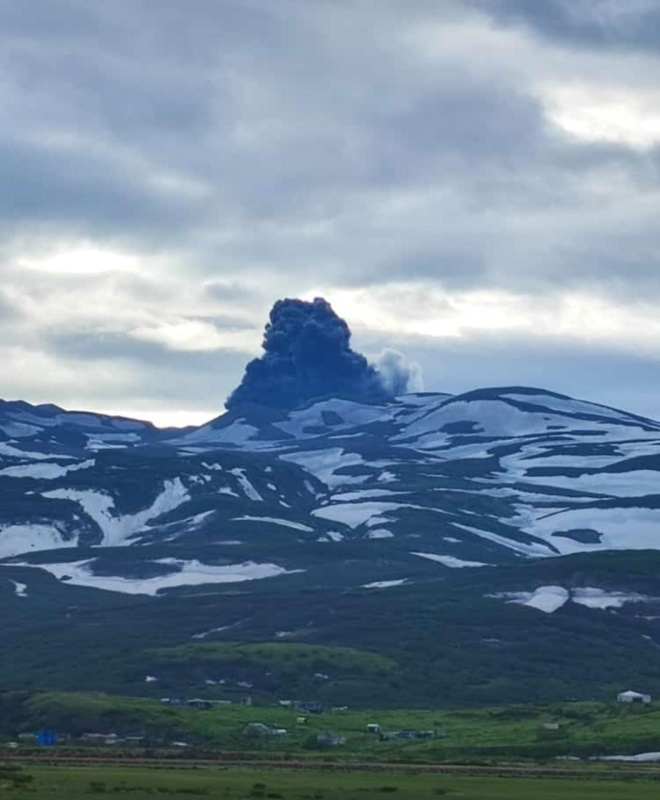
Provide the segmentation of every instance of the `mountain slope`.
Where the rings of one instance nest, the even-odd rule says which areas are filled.
[[[126,647],[137,648],[135,671],[118,670],[118,684],[135,692],[149,665],[148,648],[204,639],[300,640],[369,647],[400,659],[399,685],[368,689],[379,703],[401,691],[401,681],[419,680],[419,654],[437,650],[439,634],[452,658],[436,657],[441,668],[479,671],[478,690],[426,677],[438,697],[451,688],[469,702],[497,698],[498,675],[524,669],[532,696],[551,675],[552,652],[541,641],[572,648],[580,656],[562,667],[566,674],[549,692],[555,696],[588,684],[584,670],[589,659],[610,659],[612,670],[601,670],[607,685],[651,671],[660,641],[656,620],[660,595],[660,422],[537,389],[508,387],[459,395],[416,394],[377,405],[331,397],[294,412],[251,405],[238,408],[199,428],[159,431],[147,423],[18,403],[0,403],[0,595],[5,609],[4,636],[25,655],[4,669],[2,680],[40,680],[66,687],[72,656],[93,645],[98,654],[85,653],[91,680],[114,680],[96,658],[111,664]],[[46,654],[58,653],[58,669],[43,667]],[[530,638],[538,644],[536,654],[524,645]],[[58,643],[43,633],[59,631]],[[634,652],[635,665],[622,656]]]

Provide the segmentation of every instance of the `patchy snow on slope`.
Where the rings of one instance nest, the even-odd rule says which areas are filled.
[[[418,419],[406,428],[395,440],[399,441],[417,438],[417,445],[426,448],[438,446],[445,441],[449,441],[450,435],[442,432],[446,426],[458,423],[473,423],[473,432],[488,436],[503,436],[512,437],[547,432],[549,425],[566,426],[566,419],[555,414],[534,413],[521,410],[502,400],[495,398],[491,400],[460,400],[450,401],[434,411]]]
[[[0,455],[18,458],[36,460],[50,460],[54,457],[52,453],[48,454],[22,450],[14,447],[7,443],[0,443]],[[58,458],[62,459],[73,458],[69,456],[58,456]]]
[[[508,602],[526,605],[550,614],[569,601],[593,609],[621,608],[627,603],[637,603],[650,602],[654,599],[636,593],[608,591],[592,587],[575,588],[570,590],[560,586],[542,586],[531,592],[503,592],[487,596],[504,600]]]
[[[572,602],[594,609],[622,608],[626,603],[631,603],[648,602],[650,599],[635,593],[630,593],[607,591],[598,588],[590,587],[585,587],[572,590],[571,595]]]
[[[325,535],[318,538],[317,541],[322,542],[338,542],[343,541],[344,537],[341,533],[334,531],[328,531]]]
[[[556,487],[570,489],[575,491],[619,497],[637,497],[658,494],[660,490],[660,473],[652,470],[632,470],[628,472],[597,472],[590,474],[573,475],[569,477],[561,476],[545,476],[539,477],[526,475],[525,481],[536,481]]]
[[[41,432],[42,428],[34,425],[14,421],[1,424],[0,427],[6,435],[12,438],[27,438],[32,437]]]
[[[279,518],[269,517],[261,517],[257,516],[243,515],[244,516],[234,518],[230,521],[253,521],[269,523],[286,527],[305,532],[315,532],[312,527],[299,523]]]
[[[68,563],[46,564],[21,564],[21,566],[45,570],[66,584],[128,594],[141,594],[155,596],[166,589],[215,583],[234,583],[275,577],[300,571],[289,571],[275,564],[248,562],[223,566],[207,565],[195,560],[182,560],[171,558],[162,558],[154,562],[178,567],[177,571],[165,575],[149,578],[126,578],[117,576],[95,575],[92,569],[96,559],[91,559]]]
[[[399,496],[404,493],[390,490],[378,489],[364,489],[366,490],[361,490],[346,492],[335,494],[332,498],[333,502],[350,502],[358,500],[374,499],[382,497],[386,497]]]
[[[227,631],[241,625],[243,621],[238,621],[238,622],[228,625],[213,628],[203,632],[196,634],[191,635],[191,638],[197,640],[202,640],[213,634]],[[219,681],[219,683],[224,683],[224,679],[223,681]]]
[[[482,567],[489,566],[488,564],[481,562],[468,561],[451,556],[419,552],[413,552],[410,554],[440,563],[449,568],[461,568]]]
[[[627,427],[641,427],[643,421],[636,419],[627,413],[605,406],[569,398],[560,398],[541,392],[534,395],[510,393],[503,394],[502,396],[524,404],[538,406],[540,414],[548,411],[575,418],[574,426],[581,426],[584,421],[610,425],[613,423]],[[655,422],[644,420],[644,423],[649,423],[656,428],[660,428]],[[597,421],[590,418],[598,417]]]
[[[230,469],[228,472],[236,477],[246,497],[247,497],[251,500],[258,502],[263,502],[263,498],[250,481],[245,474],[245,469],[239,468]]]
[[[397,476],[393,473],[385,470],[381,472],[377,479],[378,482],[387,483],[393,482],[397,480]]]
[[[389,511],[394,511],[407,505],[403,504],[380,502],[366,502],[362,503],[338,503],[315,509],[311,512],[313,516],[319,517],[344,524],[354,529],[369,522],[373,517],[378,517],[378,524],[389,521],[387,517],[381,516]]]
[[[523,529],[529,534],[549,541],[562,554],[593,550],[640,549],[660,549],[660,508],[626,507],[613,508],[584,508],[566,509],[550,515],[545,509],[546,516],[530,521]],[[574,541],[561,536],[553,536],[556,532],[583,529],[595,530],[601,534],[600,542],[596,544],[587,544]]]
[[[328,427],[335,431],[339,431],[367,425],[376,421],[391,418],[392,413],[381,406],[365,405],[348,400],[334,399],[329,399],[314,404],[307,408],[290,412],[288,421],[275,423],[274,426],[297,439],[313,438],[319,434],[305,430],[323,427]],[[337,423],[328,425],[324,420],[323,412],[337,418]]]
[[[44,479],[50,480],[59,478],[71,472],[89,468],[94,466],[96,460],[88,460],[76,464],[66,465],[61,465],[51,462],[41,461],[36,464],[25,464],[8,467],[0,470],[0,476],[19,478]]]
[[[549,557],[557,554],[556,550],[553,550],[555,543],[553,539],[551,545],[542,540],[538,541],[525,542],[478,528],[459,523],[453,523],[455,527],[466,531],[496,543],[504,547],[529,557]]]
[[[377,581],[362,585],[362,588],[374,588],[379,589],[393,587],[402,585],[406,583],[408,579],[399,579],[397,580],[391,580]]]
[[[390,530],[383,528],[377,528],[368,531],[367,536],[368,539],[379,539],[394,538],[394,534]]]
[[[353,466],[364,465],[365,461],[359,454],[347,452],[341,448],[329,448],[324,450],[304,451],[279,455],[280,459],[293,462],[313,475],[329,487],[334,488],[346,484],[359,484],[366,480],[367,476],[336,475],[339,469]]]
[[[53,525],[41,524],[15,524],[0,528],[0,558],[6,558],[32,552],[55,549],[76,547],[78,543],[76,535],[69,540],[65,540],[61,531]]]
[[[503,593],[496,595],[490,595],[493,597],[506,597],[509,602],[524,605],[536,609],[545,613],[553,613],[567,603],[570,595],[568,590],[560,586],[551,585],[547,586],[542,586],[531,592],[525,592]]]
[[[27,585],[16,581],[11,581],[15,588],[15,594],[19,597],[27,597]]]
[[[136,443],[141,441],[141,437],[135,433],[114,433],[96,432],[94,435],[95,439],[102,442],[116,442],[125,444],[130,443]]]
[[[67,499],[78,503],[87,515],[96,522],[103,534],[102,547],[122,546],[151,520],[174,509],[191,499],[179,476],[171,480],[164,481],[162,492],[156,497],[151,506],[134,514],[115,516],[112,512],[115,500],[109,495],[91,490],[59,489],[43,493],[44,498]]]
[[[190,445],[194,444],[209,445],[231,445],[238,446],[250,442],[258,436],[259,430],[242,419],[237,419],[228,426],[215,428],[208,424],[177,439],[177,443]]]

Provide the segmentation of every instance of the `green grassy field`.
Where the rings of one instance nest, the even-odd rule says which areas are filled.
[[[656,780],[603,780],[584,774],[576,774],[576,779],[477,777],[467,777],[448,775],[421,775],[307,772],[271,772],[246,769],[222,769],[185,770],[103,766],[99,767],[36,767],[25,770],[33,779],[23,787],[7,791],[7,796],[20,800],[39,800],[56,796],[70,800],[110,795],[128,796],[137,800],[145,800],[154,796],[176,798],[268,798],[286,800],[364,800],[371,798],[399,797],[406,800],[419,800],[443,797],[467,800],[555,800],[558,796],[565,800],[656,800],[660,786]]]
[[[14,732],[49,729],[78,736],[84,732],[116,733],[120,735],[146,735],[152,744],[163,746],[176,739],[188,742],[192,748],[252,751],[299,758],[320,756],[330,760],[431,761],[454,761],[464,759],[550,758],[562,755],[590,756],[660,751],[660,707],[580,702],[525,705],[459,710],[327,710],[321,714],[302,714],[293,709],[269,705],[259,706],[227,705],[205,710],[165,705],[155,700],[90,693],[36,693],[13,709],[2,709],[6,721],[15,713]],[[395,738],[384,741],[366,731],[368,723],[377,723],[385,734],[408,730],[437,732],[437,738]],[[257,738],[245,735],[246,724],[259,722],[269,727],[286,729],[286,735]],[[344,741],[340,746],[321,747],[315,737],[330,732]]]

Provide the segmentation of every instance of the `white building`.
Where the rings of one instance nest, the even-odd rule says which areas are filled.
[[[633,703],[637,702],[645,704],[651,704],[651,695],[639,693],[634,691],[625,691],[617,695],[617,701],[624,703]]]

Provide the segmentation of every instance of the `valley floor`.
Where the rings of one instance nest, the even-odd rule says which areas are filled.
[[[216,798],[278,798],[285,800],[360,800],[391,796],[414,800],[443,796],[465,800],[553,800],[560,796],[566,800],[588,800],[596,797],[600,800],[651,800],[657,799],[659,772],[650,775],[645,769],[641,774],[629,767],[614,772],[582,767],[575,770],[570,777],[554,777],[551,771],[522,772],[517,777],[505,777],[495,771],[491,775],[423,774],[411,772],[371,773],[335,770],[274,771],[248,766],[240,768],[173,768],[162,765],[156,768],[98,765],[93,767],[63,766],[30,766],[19,772],[24,782],[9,790],[15,800],[36,800],[58,796],[74,800],[109,794],[129,795],[136,800],[145,800],[156,795],[177,798],[201,797]],[[9,781],[0,784],[9,789]]]

